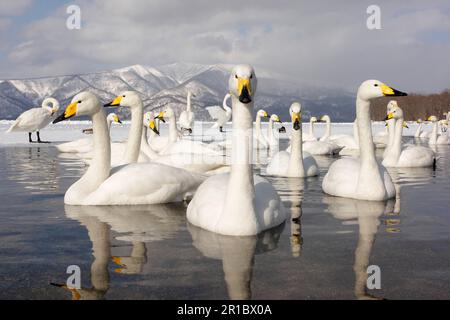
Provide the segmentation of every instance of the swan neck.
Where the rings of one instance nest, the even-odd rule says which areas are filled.
[[[143,126],[142,127],[143,117],[143,105],[140,100],[131,110],[131,125],[129,133],[128,141],[126,147],[125,156],[124,160],[125,160],[124,164],[132,163],[136,163],[138,160],[141,142],[141,138]]]
[[[437,140],[437,137],[438,123],[436,122],[433,123],[433,128],[431,133],[430,140],[433,144],[436,144]]]
[[[153,159],[157,157],[157,155],[155,151],[151,148],[148,142],[148,130],[147,126],[144,126],[142,131],[141,140],[141,148],[144,153],[151,159]]]
[[[392,148],[392,152],[395,157],[396,160],[398,161],[401,151],[401,142],[402,138],[403,124],[404,120],[403,119],[400,119],[396,120],[395,125],[394,138]]]
[[[187,96],[187,105],[186,110],[189,112],[191,112],[191,96],[189,93]]]
[[[324,137],[328,138],[329,136],[330,138],[331,132],[331,124],[330,120],[326,120],[326,131]]]
[[[311,119],[310,122],[309,132],[310,136],[314,136],[314,123]]]
[[[293,176],[297,176],[304,177],[305,173],[303,161],[302,140],[302,129],[300,124],[300,130],[293,130],[291,137],[291,151],[289,160],[288,171],[288,175]]]
[[[370,102],[357,97],[357,123],[358,135],[360,151],[361,165],[361,169],[368,165],[374,166],[378,165],[376,163],[374,146],[371,126],[370,111]]]
[[[175,116],[169,118],[169,141],[172,142],[176,142],[178,139],[178,131],[177,129]]]

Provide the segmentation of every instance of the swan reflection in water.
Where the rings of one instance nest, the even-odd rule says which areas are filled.
[[[261,254],[277,249],[279,239],[284,227],[284,223],[272,229],[266,230],[255,236],[228,236],[215,233],[205,230],[188,223],[187,226],[192,238],[194,247],[198,249],[205,257],[213,259],[222,260],[223,271],[228,293],[230,299],[234,300],[251,299],[251,286],[252,274],[254,263],[254,258],[256,254]]]
[[[56,286],[66,289],[72,293],[72,299],[94,300],[103,298],[109,288],[110,278],[108,267],[112,261],[118,267],[113,271],[123,274],[140,274],[148,258],[146,243],[173,238],[182,226],[184,221],[183,216],[185,209],[180,205],[147,205],[145,206],[64,206],[67,217],[78,221],[87,229],[89,238],[92,243],[92,254],[94,259],[91,265],[91,287],[83,287],[79,289],[70,289],[64,285],[57,284]],[[131,254],[127,256],[111,256],[111,231],[118,233],[117,240],[131,242],[132,246]]]
[[[357,299],[380,299],[367,293],[366,288],[366,284],[368,276],[367,271],[370,261],[370,257],[380,222],[380,217],[384,214],[390,212],[395,205],[394,200],[384,202],[366,201],[326,196],[323,200],[328,206],[326,211],[332,214],[334,218],[341,220],[345,223],[356,220],[359,227],[358,243],[355,252],[355,259],[353,268],[355,275],[355,280],[354,293]]]

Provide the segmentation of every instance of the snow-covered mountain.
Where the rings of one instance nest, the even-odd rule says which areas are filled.
[[[23,111],[39,105],[44,98],[52,96],[59,100],[62,106],[66,105],[76,93],[86,90],[90,90],[97,94],[103,102],[107,102],[122,92],[128,90],[138,91],[142,96],[146,110],[159,110],[168,104],[179,114],[186,104],[186,93],[189,88],[196,96],[192,101],[197,119],[204,120],[211,120],[204,107],[212,105],[220,105],[227,90],[227,82],[232,65],[223,64],[213,65],[203,65],[188,63],[176,63],[157,67],[151,67],[136,65],[104,72],[65,76],[48,77],[20,80],[6,80],[0,81],[0,119],[14,119]],[[258,77],[258,90],[255,102],[258,109],[262,108],[271,113],[277,113],[283,119],[288,120],[288,107],[292,101],[301,101],[305,111],[306,120],[310,114],[317,115],[329,114],[334,121],[352,121],[354,117],[354,95],[342,89],[336,88],[325,88],[283,80],[278,75],[274,75],[269,72],[256,70]],[[117,111],[126,117],[127,110],[122,108]]]

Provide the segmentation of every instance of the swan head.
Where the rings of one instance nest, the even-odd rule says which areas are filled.
[[[385,119],[385,120],[389,120],[394,119],[396,120],[405,118],[404,117],[403,110],[399,107],[396,101],[392,101],[390,102],[395,102],[395,104],[393,104],[389,110]]]
[[[291,115],[291,120],[293,125],[293,129],[297,131],[298,130],[301,128],[301,110],[302,108],[300,103],[299,102],[295,102],[293,103],[292,103],[289,109],[290,117]]]
[[[52,115],[58,112],[60,107],[59,101],[54,98],[50,97],[45,99],[44,99],[42,103],[42,107],[48,110],[51,114]],[[49,106],[50,104],[51,106],[51,107]]]
[[[172,108],[169,107],[165,109],[166,110],[160,112],[154,119],[158,119],[164,122],[165,122],[166,118],[167,119],[175,118],[175,113]]]
[[[240,102],[244,104],[248,104],[252,102],[255,92],[256,92],[257,82],[253,67],[249,65],[236,65],[232,70],[229,80],[229,93],[237,97]]]
[[[429,117],[428,117],[427,121],[429,121],[433,122],[433,123],[438,121],[438,120],[436,116],[431,116]]]
[[[398,104],[396,100],[392,100],[388,102],[387,107],[387,113],[391,112],[394,109],[398,107]]]
[[[257,116],[264,118],[269,118],[269,114],[264,110],[260,109],[259,111],[258,109]]]
[[[53,123],[57,123],[66,120],[75,116],[89,116],[93,115],[101,110],[101,105],[96,95],[89,91],[85,91],[78,94],[73,98],[71,102],[66,108],[63,114],[62,114],[53,121]]]
[[[422,124],[422,120],[420,117],[419,120],[418,118],[416,122],[420,124],[421,122]]]
[[[109,113],[107,117],[107,121],[113,123],[111,122],[119,123],[121,124],[122,122],[118,116],[114,113]]]
[[[274,114],[273,113],[270,117],[270,120],[273,122],[277,122],[281,123],[281,121],[278,115]]]
[[[318,122],[318,119],[314,116],[310,118],[310,122],[313,123]]]
[[[132,108],[142,105],[142,101],[139,95],[136,91],[127,91],[116,97],[113,101],[109,103],[104,105],[104,107],[115,107],[119,106],[123,107]]]
[[[153,112],[149,111],[150,112],[146,112],[143,117],[143,123],[144,127],[150,128],[153,131],[158,135],[160,134],[157,128],[156,129],[155,118]]]
[[[321,117],[319,122],[331,122],[331,120],[329,116],[327,115],[325,115]]]
[[[376,98],[386,96],[406,96],[407,94],[403,92],[397,90],[377,80],[365,80],[360,86],[358,90],[357,96],[361,99],[367,101]]]

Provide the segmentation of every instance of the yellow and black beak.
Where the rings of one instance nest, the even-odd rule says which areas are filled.
[[[80,292],[76,289],[72,288],[70,288],[66,285],[65,284],[61,284],[50,282],[50,285],[57,287],[62,288],[72,293],[72,300],[81,300],[81,296]]]
[[[153,119],[151,122],[150,120],[149,127],[150,129],[158,135],[160,135],[160,133],[156,127],[155,121]]]
[[[407,93],[402,92],[395,89],[391,87],[384,84],[382,84],[381,87],[382,92],[384,96],[407,96]]]
[[[300,129],[301,127],[300,120],[301,122],[301,114],[296,112],[293,112],[291,117],[292,119],[293,127],[296,131]]]
[[[158,119],[165,123],[165,119],[164,118],[165,114],[164,112],[160,112],[154,119]]]
[[[238,98],[241,103],[247,104],[251,102],[252,100],[252,90],[251,86],[250,79],[246,79],[238,77],[237,79],[238,81],[237,88]]]
[[[406,122],[403,122],[403,128],[407,128],[408,129],[409,128]]]
[[[389,120],[394,118],[394,117],[393,113],[388,113],[385,118],[385,121]]]
[[[120,124],[122,124],[122,122],[118,116],[117,115],[114,117],[114,121]]]
[[[76,103],[72,103],[68,106],[66,108],[63,114],[62,114],[53,121],[53,124],[66,120],[76,115],[77,114],[78,106],[78,102],[74,102]]]
[[[117,97],[111,102],[104,105],[104,107],[112,107],[119,106],[123,97],[124,96],[119,96]]]

